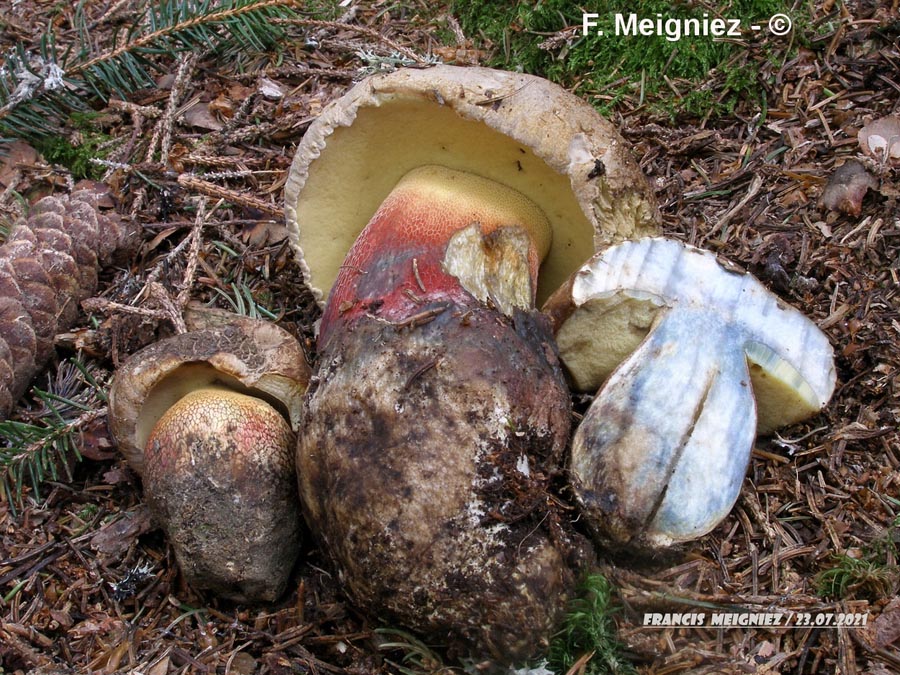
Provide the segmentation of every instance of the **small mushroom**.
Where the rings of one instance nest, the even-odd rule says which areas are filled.
[[[870,174],[862,164],[855,160],[848,160],[835,170],[830,177],[820,200],[822,206],[830,210],[836,210],[854,216],[859,216],[862,211],[863,200],[869,189],[878,189],[878,182],[874,176]]]
[[[227,324],[192,330],[152,344],[131,356],[117,371],[110,393],[109,427],[127,461],[142,477],[145,495],[153,517],[169,538],[185,578],[191,585],[240,602],[272,601],[282,594],[299,551],[300,515],[293,458],[296,426],[309,375],[303,351],[291,335],[271,323],[231,315]]]
[[[573,487],[587,519],[601,541],[618,546],[662,547],[696,538],[710,531],[726,516],[738,496],[755,437],[817,413],[828,401],[836,384],[833,352],[827,338],[811,321],[767,291],[755,278],[721,265],[714,254],[672,240],[652,238],[616,245],[590,259],[544,307],[554,322],[561,358],[579,390],[599,391],[573,438],[570,472]]]
[[[900,115],[889,115],[869,122],[860,130],[858,136],[858,141],[864,153],[882,162],[895,162],[900,160]]]
[[[439,67],[401,71],[362,82],[322,113],[303,138],[286,182],[288,228],[309,282],[325,305],[318,336],[319,367],[308,395],[296,457],[306,521],[333,558],[350,595],[359,606],[446,645],[450,654],[510,664],[541,650],[556,627],[590,550],[549,490],[562,464],[570,427],[570,399],[546,319],[533,308],[547,277],[563,279],[591,254],[596,244],[656,230],[656,206],[621,137],[589,105],[540,78],[476,68]]]

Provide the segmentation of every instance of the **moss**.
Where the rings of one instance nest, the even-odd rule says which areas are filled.
[[[858,557],[842,554],[832,556],[832,566],[816,574],[815,582],[818,594],[823,597],[846,599],[858,597],[865,597],[873,600],[894,595],[900,590],[900,566],[896,563],[900,555],[900,514],[896,514],[885,532],[863,547]],[[900,507],[900,501],[887,496],[888,501],[896,507]]]
[[[92,162],[92,158],[104,158],[108,153],[107,146],[112,137],[98,130],[96,123],[97,113],[73,113],[69,121],[71,127],[75,129],[79,140],[76,144],[63,136],[46,136],[35,144],[36,149],[41,153],[46,161],[64,166],[71,172],[74,179],[78,180],[87,178],[97,180],[101,178],[105,170],[103,167]]]
[[[582,586],[580,596],[571,603],[563,628],[553,639],[548,656],[548,666],[553,672],[560,673],[570,672],[576,662],[593,652],[580,671],[586,675],[604,675],[608,673],[619,675],[630,675],[637,672],[633,665],[622,656],[622,649],[616,638],[616,627],[613,620],[612,595],[611,586],[604,576],[596,574],[587,577]]]
[[[900,569],[895,565],[889,565],[880,560],[872,558],[867,555],[862,558],[855,558],[843,554],[833,556],[833,566],[819,573],[815,580],[817,591],[821,597],[835,599],[850,599],[862,597],[874,600],[891,596],[900,586]]]
[[[581,5],[563,0],[545,0],[537,2],[483,3],[476,0],[455,0],[452,8],[466,33],[494,46],[495,55],[490,65],[537,74],[577,90],[582,95],[601,95],[604,107],[612,107],[626,96],[641,100],[652,98],[661,108],[702,116],[728,114],[742,100],[758,101],[763,95],[762,75],[758,65],[766,60],[742,58],[747,52],[747,44],[758,40],[750,26],[761,25],[760,38],[769,36],[766,22],[775,13],[787,13],[795,22],[794,32],[801,31],[802,19],[786,0],[734,0],[715,3],[714,9],[684,1],[673,3],[660,0],[589,0]],[[740,19],[743,31],[742,41],[719,40],[703,35],[667,39],[666,35],[616,35],[615,24],[617,13],[626,21],[632,13],[640,19],[710,19],[717,17]],[[713,68],[723,76],[724,85],[713,93],[673,92],[665,80],[685,80],[698,85],[707,80]],[[777,63],[796,40],[786,37],[766,41],[770,59]],[[567,28],[577,29],[571,41],[549,49],[539,46],[549,37]],[[587,36],[582,35],[582,10],[596,14],[597,27]]]

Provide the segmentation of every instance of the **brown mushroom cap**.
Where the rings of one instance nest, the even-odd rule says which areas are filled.
[[[625,141],[590,105],[560,87],[538,77],[491,69],[438,66],[426,69],[406,69],[365,79],[327,107],[308,129],[297,150],[285,187],[285,210],[290,237],[308,285],[323,303],[354,240],[402,176],[418,166],[434,164],[479,175],[517,190],[536,203],[549,220],[552,230],[551,248],[541,270],[537,301],[541,302],[598,248],[619,240],[655,234],[659,226],[656,202]]]
[[[141,475],[144,469],[144,448],[156,423],[174,403],[190,392],[207,386],[219,384],[239,392],[250,393],[270,402],[289,422],[296,431],[303,396],[309,379],[309,370],[302,348],[293,336],[271,323],[233,315],[227,325],[188,332],[152,344],[129,358],[117,371],[109,396],[109,423],[111,431],[130,466]]]

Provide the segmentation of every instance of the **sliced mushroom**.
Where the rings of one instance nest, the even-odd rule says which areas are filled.
[[[595,256],[547,303],[563,362],[580,390],[599,391],[574,437],[570,469],[574,491],[599,539],[617,545],[661,547],[699,537],[714,528],[733,507],[746,471],[755,436],[814,415],[828,402],[835,385],[834,354],[826,336],[808,319],[767,291],[754,277],[722,266],[713,254],[672,240],[653,238],[617,245]]]
[[[298,342],[284,330],[266,322],[231,315],[224,326],[202,328],[161,340],[132,355],[117,371],[110,393],[109,428],[130,465],[142,476],[145,496],[155,521],[165,530],[187,581],[197,589],[206,589],[233,600],[250,602],[271,601],[283,593],[299,550],[300,518],[294,463],[295,429],[310,372]]]

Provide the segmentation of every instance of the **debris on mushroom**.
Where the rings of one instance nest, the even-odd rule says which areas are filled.
[[[817,413],[829,400],[836,382],[833,352],[826,336],[810,320],[766,290],[755,278],[721,265],[714,254],[664,238],[649,238],[614,246],[591,259],[548,302],[545,309],[553,321],[561,359],[579,390],[599,391],[574,436],[570,469],[572,485],[589,525],[603,543],[624,547],[663,547],[700,537],[715,527],[733,507],[748,465],[754,438]]]
[[[300,544],[300,516],[294,459],[295,431],[309,374],[302,348],[289,333],[267,322],[231,315],[226,325],[192,330],[152,344],[131,356],[117,371],[110,393],[109,428],[130,465],[142,476],[146,501],[157,524],[165,531],[186,580],[194,587],[245,603],[276,600],[285,590]]]
[[[880,161],[890,161],[895,162],[900,160],[900,116],[894,115],[889,115],[869,122],[858,132],[858,139],[860,146],[864,153]]]
[[[285,187],[289,230],[308,281],[325,303],[318,339],[320,366],[311,383],[297,453],[302,502],[308,523],[333,558],[350,595],[359,606],[446,645],[450,654],[509,664],[545,648],[590,553],[588,542],[572,531],[572,516],[550,492],[559,475],[570,428],[570,398],[546,320],[532,305],[543,294],[544,276],[563,279],[592,253],[596,244],[656,230],[656,209],[645,182],[619,135],[585,103],[537,77],[473,68],[437,67],[374,77],[358,85],[321,114],[304,136]]]
[[[830,178],[822,195],[821,205],[830,210],[836,210],[852,216],[859,216],[862,211],[862,202],[869,189],[877,189],[878,185],[876,178],[869,173],[861,163],[855,160],[848,160],[835,170]]]

